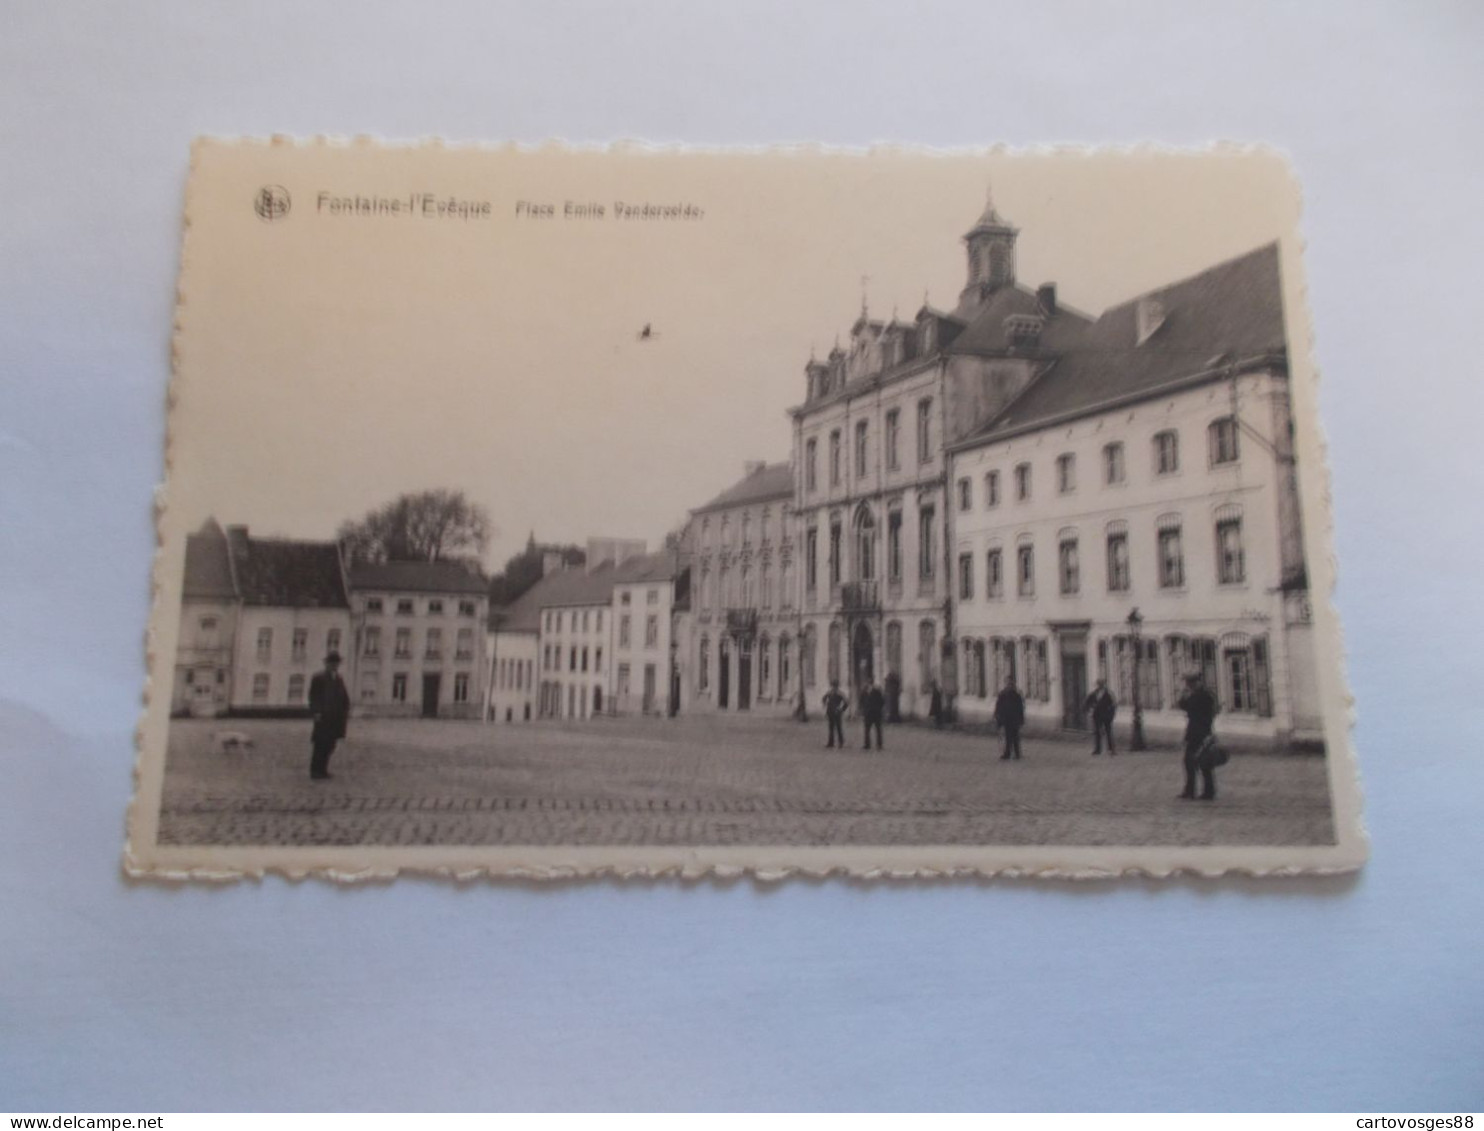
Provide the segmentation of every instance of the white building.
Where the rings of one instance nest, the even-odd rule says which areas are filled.
[[[744,478],[692,513],[687,532],[692,558],[689,616],[680,620],[689,626],[681,693],[682,709],[785,712],[793,710],[800,692],[796,656],[800,627],[797,546],[792,511],[795,489],[790,465],[753,463],[746,466]]]
[[[355,662],[346,676],[358,714],[480,719],[486,699],[487,662],[485,653],[488,600],[486,579],[455,561],[395,562],[357,565],[349,571],[357,641]]]
[[[188,538],[172,709],[200,714],[277,714],[307,712],[308,681],[329,651],[344,652],[350,636],[350,611],[341,557],[336,543],[253,537],[246,526],[221,527],[213,519]]]
[[[629,562],[616,571],[611,610],[613,667],[609,709],[616,714],[671,715],[679,710],[678,664],[672,632],[677,595],[677,580],[684,577],[675,554],[662,552]]]
[[[974,435],[952,446],[952,545],[962,718],[986,719],[1002,681],[1014,676],[1026,697],[1029,723],[1046,727],[1084,728],[1082,705],[1093,679],[1105,677],[1121,705],[1120,724],[1131,723],[1136,674],[1147,734],[1174,738],[1185,722],[1174,706],[1185,673],[1200,670],[1223,706],[1218,728],[1224,737],[1268,742],[1319,735],[1316,680],[1297,498],[1277,246],[1271,245],[1110,310]]]

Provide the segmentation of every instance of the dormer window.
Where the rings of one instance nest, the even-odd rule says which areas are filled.
[[[1150,296],[1138,299],[1135,308],[1136,330],[1136,346],[1142,346],[1164,323],[1166,316],[1163,302]]]
[[[936,347],[936,327],[933,319],[927,317],[919,326],[918,334],[919,344],[919,353],[925,355],[933,352]]]
[[[1045,320],[1037,315],[1011,315],[1005,319],[1006,338],[1012,348],[1033,348],[1039,345],[1040,337]]]

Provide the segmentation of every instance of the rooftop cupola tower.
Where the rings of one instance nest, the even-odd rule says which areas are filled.
[[[998,288],[1013,285],[1015,281],[1015,240],[1019,232],[996,211],[991,195],[987,194],[986,206],[975,224],[963,238],[967,249],[967,284],[960,300],[980,301]]]

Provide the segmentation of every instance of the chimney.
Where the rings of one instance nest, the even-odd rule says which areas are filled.
[[[751,460],[744,463],[744,478],[750,478],[759,473],[766,467],[766,461],[756,460]]]
[[[566,568],[565,558],[562,552],[557,549],[547,548],[542,551],[542,577]]]
[[[1055,315],[1057,311],[1057,292],[1055,283],[1046,283],[1039,286],[1036,293],[1038,302],[1044,314],[1048,317]]]

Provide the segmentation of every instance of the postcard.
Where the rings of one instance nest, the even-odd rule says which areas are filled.
[[[414,145],[278,140],[197,142],[188,183],[147,687],[124,866],[131,875],[175,879],[314,874],[349,880],[416,872],[462,877],[1281,874],[1351,871],[1366,857],[1337,618],[1325,463],[1294,172],[1264,148],[938,152]]]

